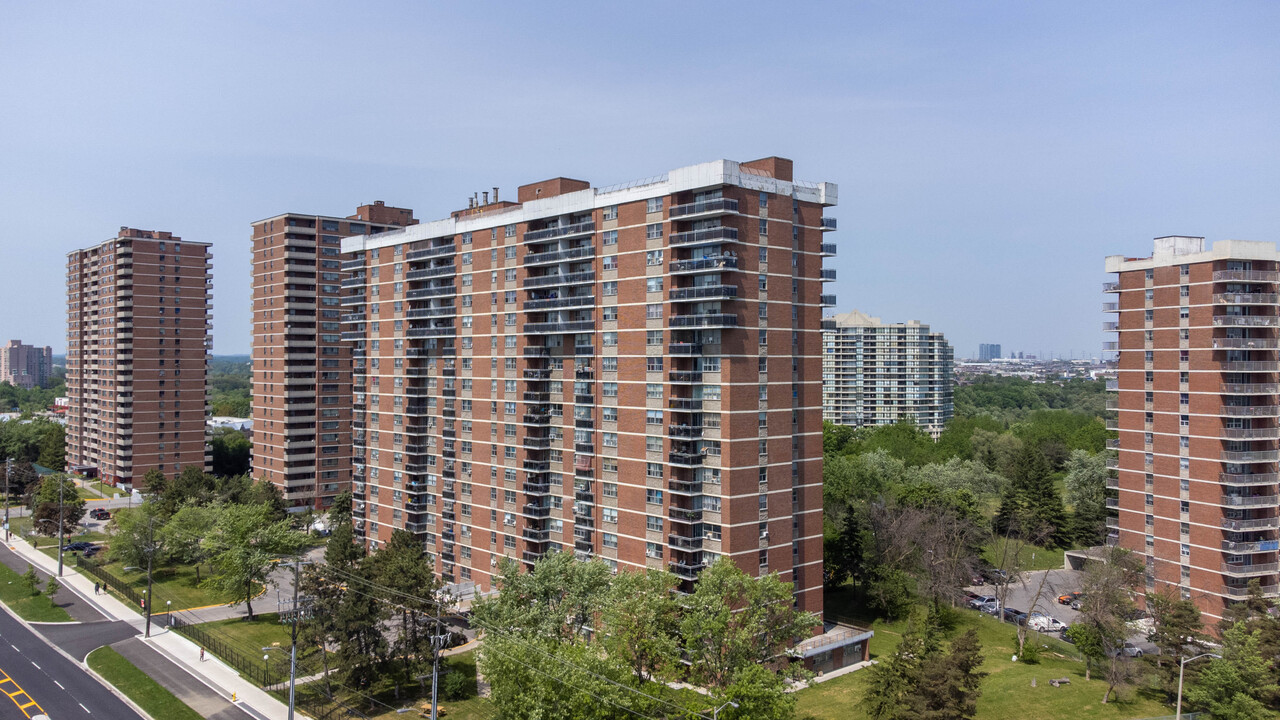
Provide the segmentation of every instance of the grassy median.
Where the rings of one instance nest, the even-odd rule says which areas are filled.
[[[92,652],[87,659],[89,667],[120,691],[152,717],[167,720],[202,720],[202,716],[148,676],[110,647],[102,647]]]
[[[22,619],[32,622],[70,622],[72,619],[62,607],[57,606],[51,598],[40,592],[33,594],[23,580],[22,575],[5,566],[0,565],[0,599]],[[45,586],[42,582],[37,589],[42,590]]]

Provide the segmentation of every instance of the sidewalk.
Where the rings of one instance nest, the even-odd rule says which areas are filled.
[[[187,671],[225,699],[259,720],[285,720],[287,716],[287,705],[240,676],[237,671],[210,656],[203,662],[199,661],[200,647],[178,634],[168,631],[164,626],[164,615],[157,615],[152,618],[152,637],[142,641],[166,657],[170,662]],[[108,618],[125,622],[134,627],[140,635],[144,630],[145,620],[134,608],[110,594],[93,594],[94,580],[75,571],[73,566],[64,563],[64,575],[59,581],[62,586],[75,592],[81,598]],[[33,547],[15,534],[7,545],[14,553],[44,572],[56,573],[58,562]]]

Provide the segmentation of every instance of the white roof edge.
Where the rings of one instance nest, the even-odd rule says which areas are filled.
[[[1229,259],[1280,261],[1280,252],[1274,242],[1225,239],[1213,242],[1209,249],[1201,252],[1181,254],[1155,254],[1151,257],[1143,258],[1128,258],[1123,255],[1115,255],[1107,256],[1104,261],[1106,272],[1111,273],[1197,263]]]
[[[675,169],[665,174],[630,183],[582,190],[530,201],[506,210],[498,210],[471,217],[440,219],[377,234],[343,238],[341,248],[344,253],[354,252],[440,237],[450,237],[463,232],[484,230],[509,224],[591,210],[617,204],[707,187],[726,185],[790,196],[828,206],[837,205],[838,184],[827,182],[814,183],[786,181],[742,170],[738,161],[721,159]]]

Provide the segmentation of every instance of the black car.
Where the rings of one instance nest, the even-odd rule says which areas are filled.
[[[100,552],[101,548],[97,546],[91,546],[83,551],[83,556],[87,558],[92,557]]]
[[[88,542],[81,542],[74,542],[65,546],[64,545],[64,550],[73,552],[86,550],[92,546],[92,544]]]
[[[111,517],[111,513],[107,510],[103,508],[95,508],[89,512],[90,518],[96,520],[106,520]]]
[[[1003,611],[1003,619],[1006,621],[1021,624],[1025,622],[1027,617],[1026,613],[1020,610],[1006,607]]]

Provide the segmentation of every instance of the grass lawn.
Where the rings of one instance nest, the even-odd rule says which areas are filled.
[[[401,696],[398,700],[390,685],[377,687],[372,695],[376,702],[372,702],[367,698],[335,688],[340,700],[349,703],[375,720],[391,720],[404,717],[419,717],[415,714],[397,712],[400,708],[430,709],[430,683],[423,689],[416,685],[402,689]],[[440,716],[453,720],[489,720],[495,716],[496,710],[489,700],[474,696],[465,700],[439,700]],[[464,674],[474,682],[476,671],[475,650],[442,658],[442,673],[446,665]],[[318,680],[305,686],[307,692],[314,691],[321,692],[324,684]],[[299,704],[305,710],[305,705]]]
[[[12,532],[36,543],[38,548],[42,549],[52,546],[56,552],[57,541],[56,537],[42,536],[27,536],[31,528],[31,517],[17,517],[10,520],[10,527]],[[89,541],[95,542],[109,539],[107,534],[96,531],[82,532],[66,536],[66,542]]]
[[[0,565],[0,599],[22,618],[28,621],[41,622],[70,622],[72,619],[64,609],[58,606],[48,597],[42,594],[32,596],[26,586],[22,584],[20,574],[3,565]],[[45,584],[41,584],[38,589],[43,590]]]
[[[183,565],[154,568],[152,573],[153,589],[155,600],[153,607],[159,612],[164,608],[167,601],[172,601],[172,610],[179,610],[226,603],[232,599],[229,595],[217,592],[201,586],[197,581],[196,567]],[[112,562],[102,566],[103,570],[125,581],[141,593],[146,589],[147,581],[145,569],[125,571],[120,563]],[[207,566],[201,566],[200,576],[202,580],[209,576],[210,570]]]
[[[122,489],[110,486],[97,481],[88,484],[91,488],[107,498],[113,498],[118,494],[122,497],[128,495]]]
[[[1017,563],[1019,569],[1024,571],[1062,569],[1064,565],[1064,550],[1060,548],[1048,549],[1028,544],[1023,544],[1018,554]],[[1000,538],[984,548],[983,558],[996,567],[1000,567],[1000,560],[1003,555],[1004,538]]]
[[[177,698],[168,690],[161,686],[114,650],[109,647],[102,647],[92,652],[86,660],[91,668],[128,697],[152,717],[167,720],[201,720],[202,716]]]
[[[1016,646],[1013,627],[976,612],[965,610],[957,633],[972,627],[977,628],[986,660],[981,670],[990,674],[982,681],[982,695],[978,701],[977,718],[991,720],[1010,718],[1069,718],[1084,720],[1111,718],[1136,718],[1168,715],[1171,709],[1138,688],[1126,689],[1124,701],[1101,704],[1106,682],[1096,679],[1085,682],[1083,663],[1070,656],[1071,647],[1056,640],[1046,640],[1051,647],[1042,654],[1041,663],[1034,665],[1010,662]],[[809,715],[822,719],[867,718],[863,702],[869,675],[868,670],[861,670],[797,692],[797,717]],[[890,654],[900,640],[906,622],[888,623],[880,621],[871,624],[876,633],[870,648],[873,659]],[[1055,688],[1048,684],[1049,678],[1070,677],[1071,685]],[[1032,678],[1037,681],[1037,687],[1031,687]]]
[[[263,647],[279,647],[278,653],[287,664],[291,638],[291,625],[280,622],[277,613],[255,613],[255,620],[250,622],[243,618],[236,618],[199,624],[197,627],[227,641],[237,649],[249,654],[261,656]],[[299,662],[313,663],[319,667],[320,660],[316,655],[318,648],[306,646],[299,646]]]

